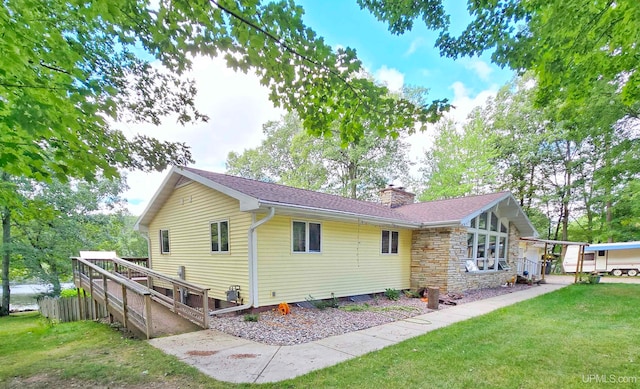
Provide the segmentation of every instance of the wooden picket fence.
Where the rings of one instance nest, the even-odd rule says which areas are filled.
[[[82,297],[55,298],[51,297],[43,297],[38,299],[39,311],[41,315],[55,322],[68,322],[84,320],[93,320],[106,317],[108,314],[104,306],[100,304],[96,304],[89,296]]]

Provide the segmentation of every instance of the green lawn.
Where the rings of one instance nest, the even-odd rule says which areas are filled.
[[[597,284],[593,285],[576,285],[470,320],[431,333],[305,376],[265,387],[343,388],[348,387],[375,388],[582,388],[602,384],[602,379],[626,381],[621,387],[640,387],[640,285],[618,284]],[[20,388],[29,387],[30,382],[40,383],[51,388],[68,381],[86,385],[106,385],[114,387],[237,387],[207,378],[195,370],[156,350],[142,341],[122,339],[119,333],[105,326],[90,322],[50,325],[33,314],[0,319],[0,385],[20,384]]]

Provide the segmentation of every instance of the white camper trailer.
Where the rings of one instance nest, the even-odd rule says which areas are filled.
[[[633,242],[592,244],[584,247],[584,259],[582,271],[587,272],[609,273],[616,276],[620,276],[624,274],[631,276],[637,276],[640,272],[640,241]],[[564,271],[568,273],[575,273],[578,263],[579,249],[580,245],[568,245],[563,264]]]

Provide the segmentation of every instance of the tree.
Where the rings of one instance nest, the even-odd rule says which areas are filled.
[[[337,123],[342,144],[360,140],[366,131],[363,123],[368,122],[371,135],[397,137],[400,130],[413,129],[416,122],[436,121],[448,105],[444,100],[418,106],[407,100],[389,98],[387,89],[359,76],[362,67],[353,50],[348,48],[334,51],[302,23],[303,10],[291,1],[264,2],[244,0],[203,2],[126,0],[69,1],[53,0],[9,0],[0,6],[0,53],[0,174],[45,182],[72,178],[93,179],[98,176],[115,177],[119,168],[162,170],[169,164],[182,165],[193,162],[188,147],[182,143],[162,142],[144,135],[128,139],[111,123],[118,121],[161,123],[163,117],[174,117],[180,123],[208,119],[194,107],[195,86],[180,76],[191,66],[190,55],[225,56],[228,66],[245,72],[254,71],[271,92],[270,97],[274,104],[299,113],[306,129],[317,135],[326,134],[331,124]],[[3,216],[3,288],[6,302],[9,296],[8,271],[10,257],[10,224],[12,210],[6,201],[0,210]],[[9,192],[0,197],[19,204],[18,197]],[[1,185],[0,190],[13,190],[10,185]],[[0,314],[6,314],[8,307],[3,303]]]
[[[16,259],[14,266],[20,266],[26,269],[31,277],[53,285],[53,294],[59,294],[61,280],[70,276],[71,267],[69,256],[78,254],[79,250],[121,249],[127,246],[117,244],[128,240],[124,234],[123,213],[125,209],[125,201],[118,196],[125,188],[124,180],[112,180],[100,179],[94,182],[82,182],[76,181],[65,183],[55,180],[45,185],[31,180],[22,180],[17,183],[25,204],[20,214],[16,214],[13,220],[14,227],[13,250]]]
[[[436,126],[436,135],[432,149],[427,153],[422,171],[426,187],[420,196],[423,201],[488,193],[496,186],[497,178],[497,172],[494,160],[497,154],[494,138],[490,133],[486,131],[480,110],[476,109],[469,116],[469,121],[462,126],[461,133],[456,128],[456,124],[450,120],[443,121]]]
[[[543,111],[534,105],[535,95],[537,91],[536,80],[530,73],[521,77],[517,77],[501,88],[495,98],[489,100],[483,110],[483,115],[486,127],[494,134],[498,153],[496,162],[502,178],[499,188],[511,191],[526,212],[534,205],[534,201],[539,197],[544,186],[543,178],[540,173],[541,169],[541,163],[545,149],[541,145],[549,122],[545,116]]]
[[[296,115],[287,114],[278,122],[270,122],[264,125],[265,140],[255,149],[246,150],[241,154],[230,152],[227,161],[227,172],[249,178],[313,190],[318,190],[353,198],[364,199],[373,199],[378,190],[394,178],[405,177],[408,173],[409,163],[404,152],[408,146],[400,139],[378,138],[367,130],[361,139],[342,146],[338,136],[319,138],[311,136],[304,131]]]
[[[441,0],[431,0],[419,2],[406,2],[375,0],[357,0],[360,6],[367,9],[380,20],[388,23],[390,32],[400,34],[412,29],[414,20],[421,18],[427,28],[441,32],[435,44],[444,56],[455,58],[462,56],[474,56],[486,51],[493,51],[492,57],[494,62],[502,66],[508,66],[517,71],[532,70],[540,82],[540,96],[543,102],[549,103],[556,99],[584,101],[593,82],[597,80],[620,85],[624,104],[629,107],[637,106],[640,99],[640,74],[638,67],[640,25],[637,21],[640,14],[640,3],[632,1],[599,0],[588,2],[582,0],[482,1],[468,1],[468,10],[472,18],[468,26],[457,36],[452,35],[450,19]]]
[[[353,49],[339,49],[336,53],[302,23],[302,9],[289,0],[262,4],[258,1],[216,1],[195,3],[161,1],[156,6],[141,0],[59,1],[12,0],[4,3],[0,11],[3,35],[0,49],[4,54],[0,60],[0,131],[3,135],[0,145],[0,168],[10,174],[41,180],[48,177],[90,177],[100,170],[107,176],[115,175],[117,166],[144,169],[162,169],[167,163],[184,164],[191,161],[186,146],[140,136],[130,140],[109,125],[109,120],[148,121],[159,125],[163,116],[175,115],[180,123],[207,118],[193,107],[194,84],[178,77],[190,67],[190,54],[224,55],[230,67],[246,72],[252,69],[270,89],[273,103],[300,114],[306,129],[318,135],[327,131],[330,123],[337,123],[343,144],[358,139],[365,133],[361,118],[368,118],[373,134],[397,136],[399,129],[413,128],[415,121],[436,120],[446,104],[438,101],[426,106],[417,106],[406,100],[389,98],[386,89],[365,78],[356,77],[362,69]],[[151,63],[151,59],[159,60],[161,69]]]

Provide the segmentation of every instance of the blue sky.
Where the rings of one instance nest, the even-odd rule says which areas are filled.
[[[441,58],[434,46],[436,34],[427,30],[417,21],[412,31],[400,36],[390,34],[385,24],[378,22],[369,12],[360,10],[355,0],[297,0],[305,9],[304,21],[331,45],[354,48],[366,69],[378,80],[386,83],[393,90],[405,85],[417,85],[430,89],[429,99],[448,99],[456,108],[449,116],[460,123],[474,106],[480,105],[512,77],[512,72],[492,65],[489,57],[454,59]],[[231,151],[239,152],[259,145],[263,138],[262,125],[269,120],[278,120],[283,113],[268,101],[268,93],[253,74],[236,73],[227,69],[222,60],[197,57],[189,77],[195,80],[199,91],[196,103],[199,109],[210,117],[210,122],[181,126],[168,119],[160,127],[119,123],[118,127],[129,137],[139,133],[149,135],[165,141],[184,142],[190,146],[196,163],[192,167],[224,173],[227,154]],[[129,200],[129,210],[137,216],[144,210],[163,180],[165,173],[130,172],[128,182],[130,189],[123,195]],[[407,139],[411,146],[409,156],[415,161],[419,160],[432,142],[432,130],[413,135]],[[465,25],[469,18],[465,8],[456,8],[450,5],[448,9],[452,14],[452,23],[460,29]],[[448,2],[458,7],[464,2],[452,0]]]
[[[404,77],[405,84],[418,85],[430,88],[430,97],[434,99],[455,97],[452,85],[456,82],[462,82],[470,93],[479,93],[495,84],[504,85],[512,76],[512,72],[491,64],[489,54],[479,58],[463,58],[456,61],[448,58],[441,58],[438,49],[433,47],[438,33],[426,29],[421,21],[415,21],[413,30],[400,36],[390,34],[386,24],[377,21],[375,17],[368,12],[360,9],[355,1],[335,0],[298,0],[305,10],[304,21],[332,46],[347,46],[356,49],[359,57],[367,68],[374,71],[383,67],[399,71]],[[469,17],[463,1],[449,1],[446,9],[452,13],[451,23],[456,31],[461,31],[467,24]]]

